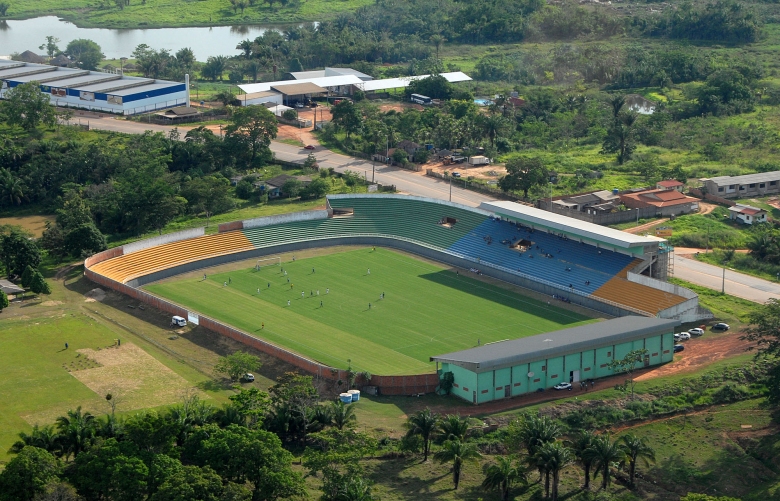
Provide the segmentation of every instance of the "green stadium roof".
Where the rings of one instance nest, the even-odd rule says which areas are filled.
[[[675,326],[680,325],[680,321],[672,319],[663,319],[651,317],[626,316],[613,319],[524,338],[498,342],[462,351],[431,357],[431,361],[449,363],[459,366],[476,373],[480,373],[554,357],[562,356],[596,348],[603,347],[672,332]]]

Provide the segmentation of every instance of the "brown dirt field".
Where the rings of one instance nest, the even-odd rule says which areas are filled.
[[[652,221],[636,227],[629,228],[622,231],[633,234],[638,234],[648,230],[654,227],[662,224],[668,221],[670,219],[666,218]]]
[[[698,214],[703,215],[708,214],[714,210],[719,205],[703,202],[699,202],[699,210]]]
[[[54,216],[42,215],[36,215],[32,216],[10,217],[0,218],[0,226],[5,225],[9,225],[20,226],[27,231],[33,234],[34,237],[38,238],[42,236],[47,221],[54,222],[55,218]]]
[[[668,364],[649,369],[636,378],[637,381],[645,381],[653,378],[691,372],[698,370],[714,362],[745,353],[747,348],[752,345],[738,339],[742,333],[736,331],[729,331],[725,333],[691,339],[684,342],[685,348],[680,359]]]
[[[451,172],[459,172],[464,178],[470,176],[475,178],[496,181],[506,174],[506,170],[503,166],[494,164],[486,166],[474,167],[470,166],[466,163],[450,165],[445,165],[441,162],[430,162],[423,165],[423,174],[428,168],[438,173]],[[490,175],[491,171],[494,175]]]

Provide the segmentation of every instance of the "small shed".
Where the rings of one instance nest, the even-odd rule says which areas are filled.
[[[269,198],[277,198],[283,195],[282,188],[286,182],[293,179],[297,179],[301,184],[305,186],[311,183],[312,179],[307,176],[294,176],[286,174],[281,174],[270,179],[264,182],[265,187],[265,191]]]
[[[417,150],[418,150],[422,147],[419,144],[412,141],[406,140],[402,140],[397,144],[397,148],[403,149],[407,153],[409,157],[413,157]]]
[[[751,206],[742,204],[737,204],[734,206],[729,208],[729,215],[731,220],[734,220],[744,224],[752,225],[753,224],[762,223],[767,221],[767,213],[765,210]]]
[[[201,113],[198,109],[191,107],[178,107],[165,110],[165,111],[156,113],[157,116],[171,123],[190,121],[199,117]]]
[[[9,281],[4,279],[0,279],[0,289],[7,295],[15,295],[24,294],[25,290]]]
[[[671,180],[666,180],[660,181],[656,183],[656,189],[663,190],[674,190],[679,192],[683,192],[684,187],[684,183],[678,181],[673,179],[669,179]]]

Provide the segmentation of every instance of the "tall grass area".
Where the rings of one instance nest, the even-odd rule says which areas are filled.
[[[57,15],[81,27],[126,28],[148,28],[252,24],[259,23],[285,23],[331,19],[341,12],[354,10],[361,6],[372,3],[372,0],[310,0],[290,2],[285,7],[277,3],[272,7],[265,3],[258,2],[242,11],[234,11],[226,0],[200,0],[196,2],[185,0],[156,0],[134,1],[120,9],[114,2],[95,2],[88,0],[41,0],[33,1],[16,0],[9,3],[8,18],[21,19],[43,16]]]
[[[758,305],[754,302],[750,301],[730,295],[721,293],[708,288],[699,286],[686,281],[675,278],[670,278],[668,282],[685,287],[698,294],[700,305],[712,311],[716,318],[722,321],[729,323],[734,330],[746,325],[748,317]]]
[[[699,254],[696,258],[700,261],[722,267],[730,268],[740,272],[775,282],[778,282],[778,274],[780,274],[780,265],[773,264],[769,262],[757,259],[751,253],[733,253],[727,250],[716,250],[707,254]]]
[[[710,213],[705,215],[690,214],[678,217],[665,225],[672,226],[674,233],[669,239],[672,245],[681,247],[735,249],[745,249],[750,238],[750,228],[727,220],[728,210],[722,207],[718,207]]]

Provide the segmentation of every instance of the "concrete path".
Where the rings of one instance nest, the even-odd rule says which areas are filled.
[[[428,177],[421,174],[381,164],[374,168],[371,162],[335,153],[329,150],[319,148],[313,152],[322,168],[332,168],[341,173],[348,170],[362,174],[380,184],[395,185],[398,191],[407,194],[451,201],[457,203],[470,206],[477,206],[484,201],[496,200],[493,197],[450,185],[444,180]],[[103,130],[133,134],[141,134],[146,131],[161,132],[167,135],[173,127],[117,119],[110,115],[97,116],[91,113],[74,116],[70,123],[88,123],[91,129]],[[294,162],[305,160],[310,152],[300,147],[273,141],[270,148],[279,160]],[[177,127],[183,139],[185,133],[195,127],[182,126]]]
[[[727,268],[725,272],[725,283],[723,268],[698,261],[690,255],[679,255],[675,251],[674,270],[674,276],[683,280],[712,289],[719,291],[724,288],[726,293],[752,301],[760,303],[764,303],[771,298],[780,299],[780,284],[740,273]]]

